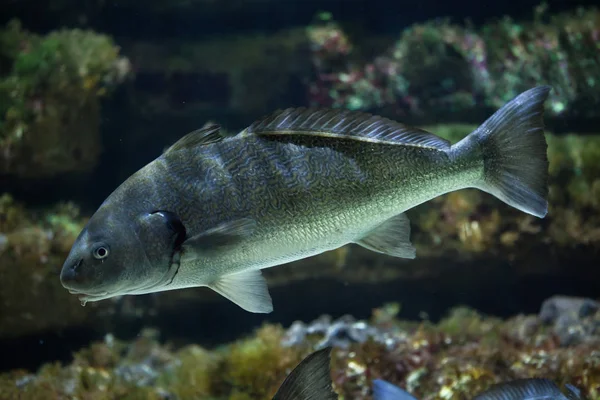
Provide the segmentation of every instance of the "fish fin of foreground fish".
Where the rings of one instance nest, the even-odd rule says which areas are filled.
[[[220,125],[209,125],[193,131],[184,136],[166,150],[163,154],[167,154],[188,148],[193,148],[199,145],[205,145],[217,142],[223,140],[224,136],[220,134]]]
[[[316,109],[300,107],[280,110],[265,118],[255,122],[246,129],[246,133],[265,136],[270,135],[286,136],[303,135],[333,138],[350,139],[367,142],[391,144],[402,144],[444,150],[449,150],[451,146],[448,141],[426,131],[405,125],[380,116],[354,111],[342,109]]]
[[[376,379],[373,382],[373,400],[417,400],[416,398],[404,390],[384,380]]]
[[[542,378],[531,378],[529,379],[521,379],[502,383],[494,385],[485,391],[474,397],[473,400],[565,400],[569,399],[576,400],[581,400],[579,393],[571,391],[566,397],[552,380]]]
[[[582,394],[580,389],[570,384],[565,384],[566,392],[566,397],[570,400],[582,400],[583,398]]]
[[[252,270],[244,272],[223,276],[213,283],[207,286],[247,311],[255,313],[269,313],[273,311],[272,300],[269,293],[266,281],[262,275],[261,270]]]
[[[273,398],[273,400],[337,400],[339,396],[333,391],[330,370],[330,359],[331,347],[326,347],[307,356],[287,377]]]
[[[200,257],[208,251],[218,251],[224,247],[238,243],[240,241],[249,237],[255,232],[256,226],[256,222],[250,218],[242,218],[223,223],[215,227],[193,236],[187,239],[183,244],[184,251],[182,256],[185,261]]]
[[[356,243],[363,247],[373,251],[397,257],[411,259],[415,258],[416,251],[410,241],[410,221],[406,215],[402,213],[386,221],[376,228],[368,233],[365,237]]]
[[[547,214],[548,170],[547,145],[543,130],[543,106],[551,88],[547,86],[540,86],[526,91],[516,97],[501,108],[472,133],[454,146],[453,151],[456,157],[480,153],[483,158],[483,179],[474,186],[491,194],[509,205],[529,214],[542,218]]]

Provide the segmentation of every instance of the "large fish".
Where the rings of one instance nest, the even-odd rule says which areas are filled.
[[[528,379],[518,379],[497,384],[482,392],[473,397],[473,400],[584,400],[580,390],[572,385],[566,383],[564,392],[551,380],[543,378],[530,378]],[[375,379],[373,382],[373,400],[417,400],[417,398],[400,388],[384,380]]]
[[[102,204],[77,238],[59,276],[63,286],[80,296],[82,303],[123,295],[143,294],[183,288],[207,286],[250,312],[269,313],[273,308],[266,283],[260,270],[318,254],[351,243],[395,257],[415,258],[415,250],[410,241],[410,223],[404,212],[439,195],[464,188],[478,188],[525,212],[541,218],[547,214],[547,147],[543,130],[543,104],[551,88],[543,86],[527,90],[505,105],[467,137],[453,145],[433,134],[380,117],[355,111],[299,108],[283,110],[253,124],[232,138],[221,136],[218,126],[206,127],[185,136],[119,186]]]

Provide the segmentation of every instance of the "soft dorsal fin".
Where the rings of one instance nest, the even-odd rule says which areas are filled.
[[[191,148],[200,145],[204,145],[221,141],[225,137],[220,134],[220,125],[209,125],[193,131],[184,136],[166,150],[164,154],[180,150],[187,148]]]
[[[280,110],[263,119],[256,121],[246,129],[246,133],[260,135],[308,135],[337,138],[348,138],[356,140],[379,143],[398,144],[442,150],[450,149],[450,142],[426,131],[404,125],[386,118],[366,113],[342,109],[320,109],[300,107]]]

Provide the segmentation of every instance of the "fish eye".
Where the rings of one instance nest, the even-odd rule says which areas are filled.
[[[93,250],[93,255],[95,259],[101,260],[105,258],[109,255],[109,250],[108,246],[102,245],[100,245]]]

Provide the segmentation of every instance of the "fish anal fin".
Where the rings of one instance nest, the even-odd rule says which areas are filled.
[[[255,313],[269,313],[273,311],[272,301],[268,289],[267,284],[260,270],[253,270],[244,272],[223,276],[213,283],[207,286],[239,306],[244,310]]]
[[[288,375],[279,389],[272,400],[337,400],[339,396],[333,391],[330,370],[330,361],[331,347],[327,347],[311,354],[301,361],[299,365]]]
[[[450,142],[426,131],[416,128],[407,126],[392,120],[382,117],[362,112],[343,109],[311,108],[300,107],[280,110],[260,120],[256,121],[245,130],[246,134],[265,135],[303,135],[350,139],[369,142],[412,146],[436,149],[445,151],[450,149]]]
[[[163,154],[167,155],[180,150],[190,148],[201,145],[205,145],[223,140],[224,136],[220,132],[220,125],[209,125],[202,128],[192,131],[181,138],[167,149]]]
[[[396,257],[412,259],[416,257],[416,251],[410,241],[410,222],[406,214],[402,213],[387,220],[369,232],[362,238],[355,243],[370,250]]]

